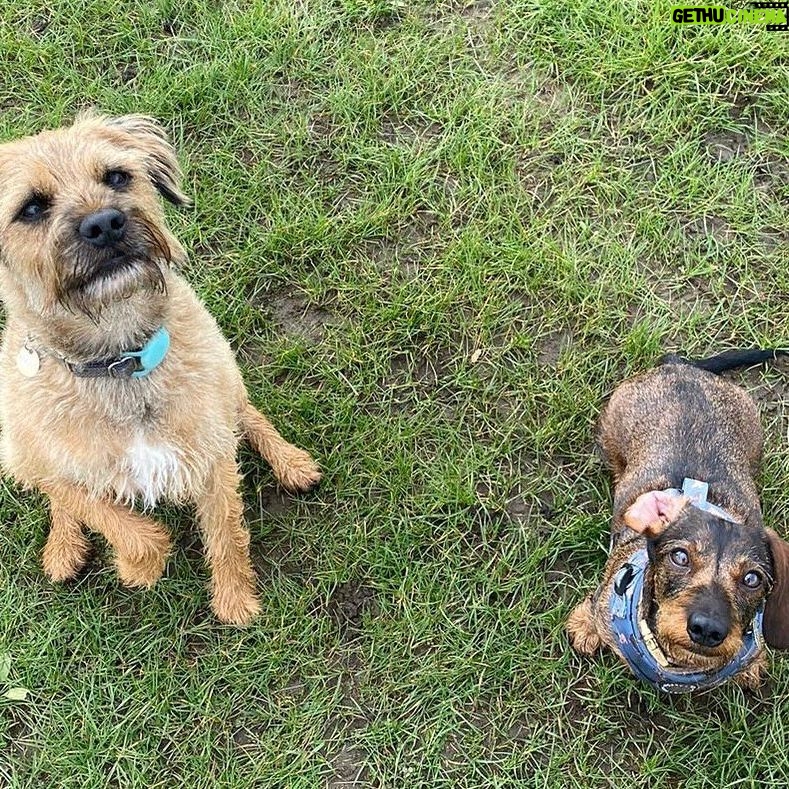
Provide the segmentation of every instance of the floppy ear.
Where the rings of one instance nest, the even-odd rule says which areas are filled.
[[[152,118],[142,115],[128,115],[106,118],[104,122],[107,126],[120,128],[133,137],[138,148],[144,152],[148,161],[148,172],[153,185],[166,200],[179,207],[191,204],[190,200],[181,190],[180,185],[182,174],[174,149],[167,137],[166,130]]]
[[[687,498],[671,490],[651,491],[640,495],[624,514],[624,521],[627,526],[637,532],[647,537],[655,537],[659,535],[668,523],[676,517],[687,502]]]
[[[768,542],[773,559],[774,575],[773,587],[766,602],[763,625],[765,640],[771,647],[784,650],[789,649],[789,544],[783,540],[771,529],[766,529]]]

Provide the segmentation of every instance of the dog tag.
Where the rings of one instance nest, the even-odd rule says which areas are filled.
[[[24,377],[33,378],[38,372],[40,367],[40,358],[38,353],[33,349],[22,347],[18,353],[16,360],[18,369]]]

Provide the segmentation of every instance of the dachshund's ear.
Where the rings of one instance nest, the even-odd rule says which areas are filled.
[[[624,521],[627,526],[638,533],[650,538],[656,537],[662,532],[666,525],[676,517],[687,502],[687,498],[676,491],[670,489],[661,491],[650,491],[640,495],[624,514]]]
[[[781,539],[774,531],[767,529],[768,544],[773,558],[773,570],[774,580],[773,587],[766,601],[763,625],[765,640],[771,647],[784,650],[789,649],[789,543]]]

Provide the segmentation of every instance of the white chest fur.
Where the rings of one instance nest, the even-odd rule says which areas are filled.
[[[153,507],[161,498],[178,498],[183,489],[183,463],[178,450],[169,445],[155,442],[140,432],[136,436],[127,449],[122,465],[121,481],[116,486],[117,496],[122,499],[140,499],[145,507]]]

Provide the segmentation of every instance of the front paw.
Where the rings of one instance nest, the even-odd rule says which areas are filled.
[[[115,564],[120,580],[125,586],[135,588],[150,588],[159,580],[163,573],[171,545],[169,537],[164,531],[157,528],[150,531],[147,536],[147,540],[138,553],[133,554],[116,553]]]
[[[79,572],[86,562],[90,546],[89,542],[82,533],[81,529],[79,527],[64,534],[51,532],[43,551],[42,562],[44,573],[54,582],[61,582],[71,579]]]
[[[251,623],[260,613],[260,604],[254,591],[243,584],[226,587],[222,587],[214,583],[212,587],[212,598],[211,603],[212,609],[219,620],[227,624],[238,626],[245,626]]]
[[[318,465],[307,452],[294,446],[289,446],[287,450],[278,456],[273,466],[274,473],[281,485],[292,492],[307,492],[320,482],[322,475]]]
[[[763,653],[757,656],[750,665],[734,676],[734,682],[744,689],[751,691],[757,690],[765,681],[767,674],[767,661]]]
[[[591,655],[601,647],[602,642],[595,625],[591,598],[589,596],[572,611],[566,622],[566,629],[573,649],[583,655]]]

